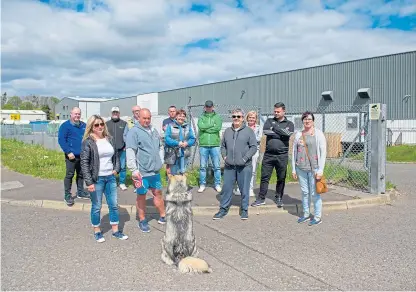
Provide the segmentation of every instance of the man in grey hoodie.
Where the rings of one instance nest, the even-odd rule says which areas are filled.
[[[148,109],[144,108],[140,110],[139,119],[139,123],[136,123],[128,132],[126,142],[127,167],[131,170],[133,179],[137,181],[142,181],[141,186],[136,189],[137,196],[136,201],[136,207],[138,211],[139,221],[138,227],[144,232],[150,232],[150,228],[145,216],[146,202],[146,195],[149,189],[152,192],[154,205],[160,213],[159,224],[165,224],[165,212],[164,201],[162,195],[162,185],[160,171],[163,165],[159,154],[160,146],[160,137],[158,132],[151,124],[151,113]]]
[[[241,219],[244,220],[248,219],[249,194],[252,171],[252,164],[251,160],[257,149],[257,142],[255,132],[249,127],[247,127],[244,121],[244,113],[241,109],[237,109],[232,112],[232,117],[233,123],[231,127],[226,129],[223,135],[221,146],[221,153],[225,163],[223,179],[224,183],[221,196],[219,212],[214,215],[213,219],[216,220],[221,219],[227,214],[230,207],[233,191],[233,187],[236,181],[242,194],[241,200],[240,215]]]

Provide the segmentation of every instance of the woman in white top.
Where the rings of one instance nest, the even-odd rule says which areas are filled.
[[[100,215],[103,193],[105,194],[109,210],[110,225],[112,226],[112,234],[114,238],[124,240],[129,238],[118,229],[119,219],[119,215],[117,199],[117,185],[115,176],[120,170],[120,164],[119,157],[115,151],[113,139],[109,135],[106,124],[102,118],[98,115],[92,115],[89,119],[87,123],[82,145],[81,156],[81,169],[83,173],[85,182],[90,193],[92,202],[91,211],[91,221],[94,231],[94,236],[97,242],[104,242],[105,240],[100,228]]]
[[[310,112],[306,112],[302,114],[302,120],[304,127],[303,131],[297,132],[294,139],[292,154],[292,175],[294,179],[298,179],[302,193],[303,216],[298,219],[298,223],[302,223],[310,221],[309,225],[316,225],[322,223],[322,200],[320,194],[316,193],[316,180],[322,179],[326,158],[326,139],[322,131],[315,128],[314,121],[314,115]],[[312,198],[314,206],[314,215],[312,220],[310,213],[310,198]],[[307,150],[305,144],[306,142]]]
[[[250,187],[249,196],[251,197],[255,197],[254,190],[257,175],[256,174],[258,162],[259,155],[260,143],[262,137],[262,133],[263,133],[262,129],[258,123],[257,124],[258,120],[257,112],[255,111],[249,111],[246,115],[245,119],[248,127],[252,129],[254,132],[256,137],[257,143],[257,150],[256,154],[252,157],[252,165],[253,169],[252,176],[250,183]],[[234,190],[234,194],[237,195],[241,195],[241,193],[236,183]]]

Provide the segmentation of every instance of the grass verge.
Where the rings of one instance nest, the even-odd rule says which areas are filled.
[[[398,146],[393,146],[387,147],[386,152],[386,158],[388,162],[415,162],[416,164],[416,145],[400,145]],[[356,160],[363,160],[364,158],[364,154],[365,153],[361,152],[356,154],[352,154],[349,158],[349,159]]]
[[[1,138],[1,158],[2,164],[8,168],[17,172],[30,175],[41,178],[49,179],[62,180],[65,176],[65,165],[64,154],[59,151],[46,149],[39,145],[26,144],[18,140]],[[334,184],[361,190],[367,189],[368,183],[368,176],[366,172],[349,169],[343,166],[327,163],[324,173],[325,177],[331,177],[330,182]],[[199,168],[192,168],[188,170],[188,183],[192,186],[198,186],[199,182]],[[291,164],[289,162],[287,172],[286,182],[293,182]],[[165,168],[162,168],[161,173],[162,181],[165,187],[167,185]],[[274,170],[269,184],[275,184],[278,179]],[[259,167],[257,173],[256,181],[259,185],[261,176],[261,167]],[[126,185],[131,185],[131,173],[127,171]],[[207,178],[207,184],[213,184],[213,178],[212,174],[208,173]],[[387,182],[386,189],[396,188],[392,183]]]

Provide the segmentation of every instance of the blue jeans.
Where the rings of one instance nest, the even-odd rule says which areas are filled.
[[[253,171],[253,167],[251,163],[249,165],[237,167],[231,166],[226,165],[224,169],[224,181],[223,188],[220,201],[220,208],[224,211],[228,212],[230,207],[233,193],[233,187],[236,181],[241,193],[241,205],[240,209],[244,211],[248,211],[249,199],[249,195],[251,179]]]
[[[218,187],[221,183],[221,179],[220,156],[220,147],[200,147],[200,185],[206,185],[206,170],[208,163],[209,156],[211,159],[214,169],[214,185]]]
[[[95,192],[90,192],[92,204],[91,209],[91,222],[94,227],[100,227],[100,213],[102,205],[103,192],[105,195],[109,211],[110,224],[115,225],[119,224],[119,214],[117,200],[117,186],[116,179],[114,175],[107,176],[99,176],[96,184],[95,185]]]
[[[316,193],[315,172],[302,170],[296,166],[296,171],[301,189],[302,193],[302,203],[303,207],[304,217],[310,217],[310,198],[312,198],[314,206],[314,210],[315,212],[314,217],[317,221],[321,218],[322,212],[322,200],[320,194]]]
[[[185,173],[187,169],[188,159],[189,158],[181,157],[176,159],[176,163],[174,165],[170,165],[170,170],[172,175],[176,175],[180,173]]]
[[[125,184],[126,178],[126,151],[124,150],[119,150],[118,153],[120,160],[120,167],[119,180],[119,184]]]

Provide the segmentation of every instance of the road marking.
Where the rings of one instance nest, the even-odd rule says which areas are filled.
[[[1,191],[10,190],[24,187],[24,186],[21,182],[17,181],[10,181],[8,182],[2,182],[1,185]]]

